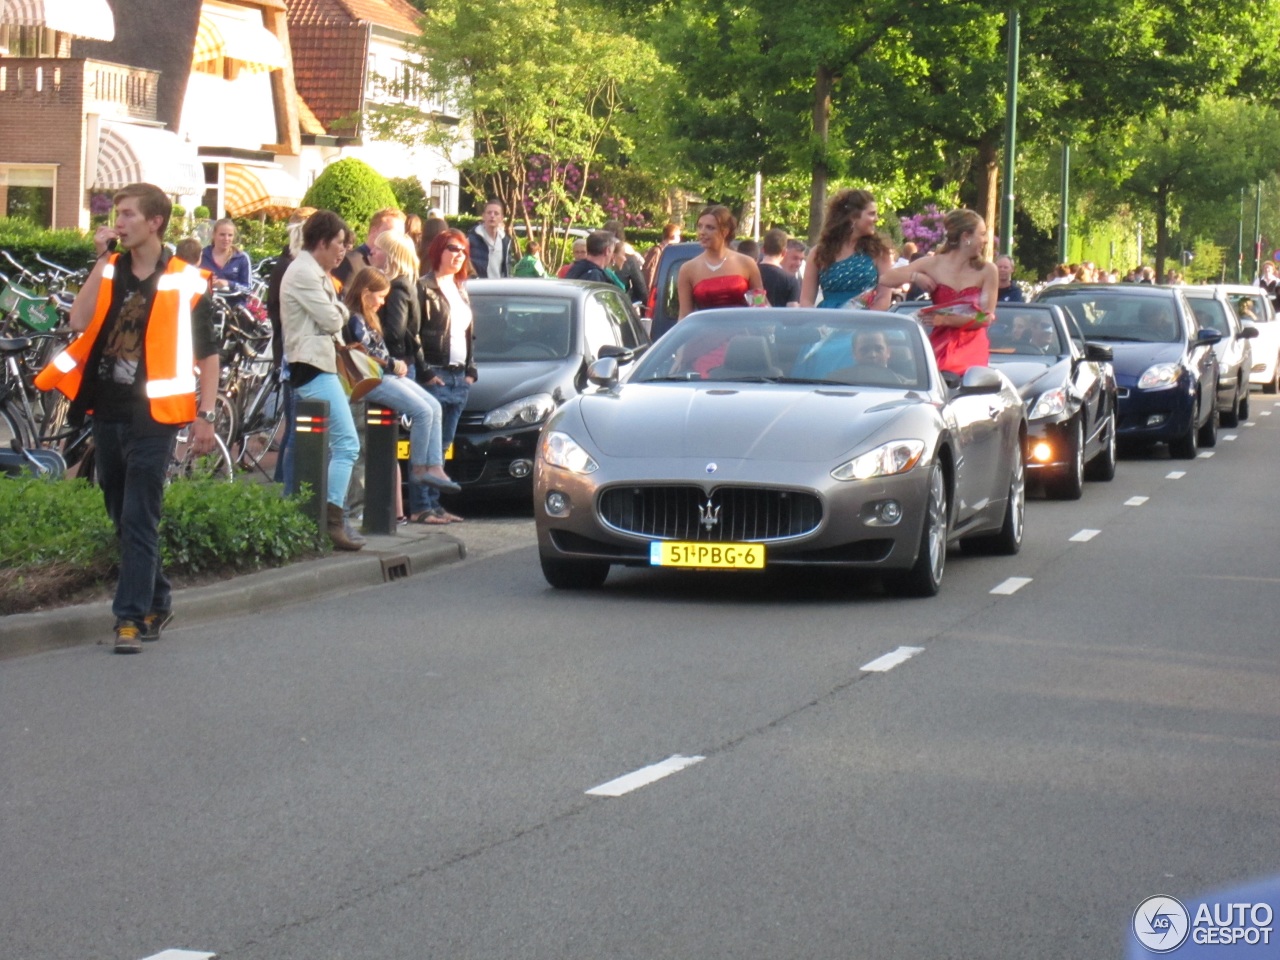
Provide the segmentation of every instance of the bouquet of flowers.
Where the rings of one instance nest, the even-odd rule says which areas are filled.
[[[870,309],[876,298],[878,290],[878,285],[872,285],[848,301],[850,307],[865,309]]]
[[[992,319],[992,315],[984,311],[976,303],[959,301],[953,303],[922,308],[916,315],[921,321],[933,325],[940,317],[951,320],[962,319],[965,323],[949,323],[945,325],[969,329],[975,329],[988,325]]]

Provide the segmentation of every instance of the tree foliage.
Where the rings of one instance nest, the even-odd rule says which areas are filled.
[[[397,206],[397,199],[386,178],[363,161],[353,158],[344,158],[327,166],[309,189],[303,201],[304,205],[335,211],[357,232],[362,231],[374,214],[383,209]]]

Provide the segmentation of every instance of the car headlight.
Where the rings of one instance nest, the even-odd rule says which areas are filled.
[[[1059,387],[1044,392],[1038,397],[1029,414],[1028,419],[1033,420],[1058,415],[1065,411],[1067,402],[1067,394],[1064,388]]]
[[[894,440],[857,457],[831,470],[831,476],[838,481],[860,480],[897,475],[908,471],[913,468],[923,455],[925,448],[923,440]]]
[[[549,394],[544,393],[522,398],[503,405],[489,412],[485,417],[483,422],[484,426],[492,428],[502,428],[511,425],[521,426],[538,424],[547,419],[556,407],[555,399]]]
[[[1137,388],[1147,390],[1161,390],[1175,387],[1182,375],[1183,369],[1181,363],[1159,363],[1148,368],[1138,380]]]
[[[550,431],[541,440],[541,457],[549,465],[563,468],[578,474],[589,474],[598,470],[598,465],[590,455],[569,435],[558,431]]]

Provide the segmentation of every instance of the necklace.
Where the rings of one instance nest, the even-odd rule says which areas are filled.
[[[710,271],[715,272],[722,268],[727,261],[728,258],[726,254],[719,263],[713,266],[708,258],[705,260],[705,264]]]

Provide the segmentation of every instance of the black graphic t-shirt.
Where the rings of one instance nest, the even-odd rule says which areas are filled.
[[[150,277],[140,279],[134,275],[130,254],[126,251],[117,260],[112,292],[112,303],[88,366],[86,381],[75,407],[93,410],[94,417],[104,422],[132,422],[139,427],[152,423],[145,393],[145,334],[158,281],[168,264],[169,256],[163,255]],[[213,330],[211,304],[207,294],[192,312],[194,356],[199,359],[217,352],[219,345]]]

